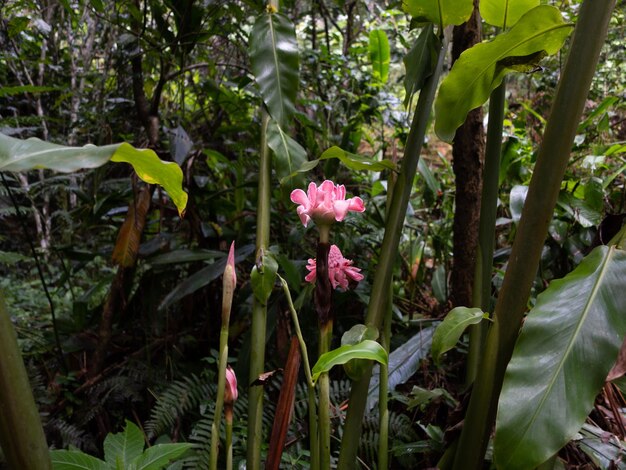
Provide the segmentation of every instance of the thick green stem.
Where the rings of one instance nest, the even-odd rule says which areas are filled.
[[[377,267],[365,324],[380,328],[388,305],[389,289],[392,278],[393,267],[397,256],[399,242],[414,178],[435,94],[448,44],[448,34],[446,34],[439,52],[437,65],[421,91],[408,137],[401,171],[394,187],[390,209],[387,217],[384,237],[380,254],[380,261]],[[371,374],[371,364],[362,379],[353,382],[350,397],[350,402],[345,425],[338,467],[341,470],[353,469],[356,459],[361,430],[361,424],[366,402]]]
[[[219,451],[219,431],[224,401],[224,397],[226,382],[225,376],[228,357],[228,323],[222,325],[220,335],[218,374],[217,396],[216,397],[214,419],[212,424],[211,439],[211,447],[210,470],[217,470],[217,466]]]
[[[260,260],[262,253],[268,248],[270,232],[270,200],[272,183],[271,182],[271,157],[267,142],[267,128],[269,121],[269,115],[263,110],[261,137],[261,149],[259,175],[257,213],[256,252],[256,257]],[[263,388],[259,386],[253,386],[249,388],[247,452],[247,469],[252,470],[260,470],[261,466],[260,456],[262,440]],[[264,371],[267,313],[267,306],[255,298],[253,302],[252,315],[249,383],[254,382]]]
[[[479,226],[479,246],[475,272],[474,276],[473,305],[480,308],[485,312],[490,310],[492,266],[495,241],[495,229],[498,194],[504,112],[505,104],[506,80],[503,80],[502,84],[493,91],[490,97],[489,108],[489,118],[483,176],[483,186],[481,198],[481,208]],[[482,323],[469,328],[470,340],[468,357],[466,381],[468,385],[474,381],[478,372],[486,324]]]
[[[232,470],[233,455],[232,442],[233,416],[233,408],[230,404],[225,410],[225,422],[226,444],[226,470]]]
[[[52,468],[47,445],[38,410],[34,399],[13,326],[5,306],[3,295],[0,292],[0,442],[8,468],[15,469],[35,469],[47,470]]]
[[[453,468],[467,470],[482,468],[485,452],[495,417],[498,400],[506,367],[510,359],[526,308],[531,287],[534,280],[548,228],[558,196],[574,138],[602,46],[604,41],[615,0],[585,0],[582,5],[567,61],[558,88],[539,152],[536,165],[525,202],[505,277],[495,309],[495,322],[488,332],[483,359],[471,396]]]
[[[389,421],[388,398],[388,364],[380,364],[379,395],[379,435],[378,458],[378,469],[388,469],[388,447]],[[383,332],[381,340],[381,344],[389,355],[390,349],[391,326],[392,316],[392,287],[390,284],[390,289],[388,311],[383,321]]]
[[[331,404],[330,401],[330,381],[328,373],[322,373],[318,379],[319,395],[319,437],[320,459],[320,469],[330,469],[330,440],[331,436],[330,415]],[[319,356],[329,351],[332,338],[332,319],[320,328]]]
[[[279,275],[278,275],[287,299],[289,308],[296,333],[300,345],[304,366],[305,376],[307,380],[309,415],[309,434],[310,442],[311,470],[319,470],[319,456],[320,458],[319,447],[317,417],[317,412],[315,388],[313,383],[311,369],[306,344],[303,338],[298,318],[289,289],[287,282]]]

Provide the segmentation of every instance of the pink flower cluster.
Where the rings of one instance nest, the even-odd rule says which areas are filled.
[[[313,182],[309,183],[307,193],[300,189],[293,190],[291,194],[291,201],[298,204],[297,212],[305,228],[312,219],[317,225],[329,225],[335,221],[342,221],[349,211],[363,212],[365,209],[362,199],[357,197],[346,199],[346,190],[344,185],[335,185],[331,180],[325,180],[319,187]]]
[[[335,289],[339,286],[344,289],[348,289],[350,279],[357,282],[362,280],[365,277],[360,273],[361,269],[353,266],[353,261],[344,258],[339,248],[333,244],[330,248],[328,258],[328,272],[332,287]],[[316,278],[316,259],[309,259],[306,267],[309,273],[305,278],[306,281],[313,283]]]

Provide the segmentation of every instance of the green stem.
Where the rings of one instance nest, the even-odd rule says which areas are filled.
[[[218,374],[217,396],[216,397],[214,419],[212,424],[211,439],[211,447],[210,470],[217,470],[217,466],[219,451],[219,431],[224,401],[224,397],[226,382],[225,378],[226,372],[226,368],[228,357],[228,323],[223,323],[221,328],[220,335]]]
[[[392,278],[393,267],[397,256],[399,242],[414,178],[427,126],[449,39],[447,33],[438,54],[438,61],[434,72],[427,80],[420,94],[406,145],[402,168],[394,187],[390,209],[387,218],[384,237],[380,253],[380,261],[377,267],[365,324],[380,328],[388,304],[389,288]],[[350,403],[345,424],[338,469],[343,470],[353,469],[356,459],[361,430],[361,424],[366,402],[372,366],[369,365],[362,379],[353,382],[349,402]]]
[[[492,269],[495,240],[495,232],[502,140],[506,87],[506,78],[491,94],[489,104],[489,118],[483,176],[483,186],[481,198],[481,208],[479,226],[479,248],[474,278],[473,305],[480,308],[485,312],[490,311]],[[482,322],[469,328],[470,338],[467,369],[466,384],[471,384],[475,380],[479,367],[486,322]]]
[[[267,142],[267,128],[269,121],[269,115],[263,110],[262,115],[261,146],[258,191],[256,246],[256,258],[260,259],[263,252],[268,248],[270,231],[271,168],[271,157]],[[263,397],[263,388],[259,386],[249,387],[247,451],[247,469],[252,470],[260,470],[261,464]],[[267,313],[267,305],[258,301],[255,296],[253,301],[252,314],[249,383],[254,382],[264,371]]]
[[[300,346],[304,365],[304,370],[307,381],[309,414],[309,434],[310,442],[311,470],[319,470],[319,456],[320,458],[319,448],[317,414],[315,387],[313,383],[311,369],[306,344],[304,341],[299,323],[298,316],[294,306],[287,282],[279,275],[277,275],[280,281],[286,296],[293,323]]]
[[[378,460],[378,469],[388,469],[388,445],[389,423],[388,396],[388,364],[380,364],[379,395],[379,437]],[[392,287],[390,284],[390,289],[388,311],[383,322],[383,332],[381,340],[381,344],[389,355],[390,350],[390,346],[392,311]]]
[[[12,323],[5,306],[3,295],[0,292],[0,429],[0,442],[8,468],[15,469],[35,469],[48,470],[52,468],[47,445],[38,410],[34,398]]]
[[[466,470],[482,468],[485,452],[495,417],[498,400],[506,367],[510,359],[526,308],[529,295],[536,273],[545,239],[569,159],[570,151],[602,46],[604,41],[615,0],[585,0],[582,5],[567,60],[547,124],[511,253],[510,260],[496,306],[494,323],[488,332],[482,364],[475,382],[454,462],[454,468]]]
[[[331,436],[330,415],[331,404],[330,401],[330,381],[328,373],[322,373],[318,379],[319,393],[319,435],[320,457],[320,469],[330,469],[330,440]],[[329,351],[332,338],[332,329],[333,323],[331,319],[325,325],[321,326],[320,333],[319,356]]]
[[[226,443],[226,470],[232,470],[233,455],[232,442],[233,418],[233,408],[230,404],[225,410],[225,421]]]

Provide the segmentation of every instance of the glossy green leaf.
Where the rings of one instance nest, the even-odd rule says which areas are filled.
[[[377,340],[379,335],[378,329],[372,326],[367,326],[363,324],[356,324],[343,334],[341,340],[341,346],[357,344],[365,340]],[[367,370],[368,362],[363,359],[353,359],[342,365],[349,378],[353,380],[359,380]]]
[[[479,4],[479,8],[482,19],[489,24],[504,29],[511,27],[527,12],[540,4],[540,0],[481,0]]]
[[[306,151],[300,144],[284,132],[275,120],[271,120],[268,126],[267,133],[267,141],[268,145],[275,155],[274,163],[276,168],[277,177],[280,179],[281,185],[285,184],[298,173],[299,169],[308,161]]]
[[[165,467],[169,462],[178,458],[184,454],[188,450],[192,447],[192,443],[169,443],[167,444],[158,444],[149,448],[138,458],[136,460],[133,467],[137,470],[159,470]]]
[[[125,469],[130,465],[132,461],[142,454],[145,444],[143,434],[139,427],[126,419],[126,424],[123,431],[115,434],[108,434],[103,444],[105,461],[110,464],[122,465]]]
[[[111,470],[111,467],[103,461],[97,458],[84,453],[80,451],[60,450],[52,450],[50,453],[52,464],[54,470]]]
[[[383,30],[375,29],[370,32],[369,39],[369,56],[372,67],[372,74],[375,81],[383,84],[387,82],[389,73],[390,57],[390,45],[386,34]]]
[[[0,171],[12,171],[16,172],[42,168],[63,172],[73,172],[81,169],[98,167],[109,161],[130,163],[139,177],[147,183],[161,185],[168,193],[177,207],[180,213],[184,212],[187,202],[188,195],[182,188],[183,174],[177,163],[161,161],[153,150],[147,149],[136,149],[129,144],[125,143],[97,147],[93,145],[87,145],[83,147],[69,147],[46,142],[36,138],[31,138],[24,140],[16,139],[0,133]]]
[[[294,26],[292,22],[284,16],[275,12],[266,12],[257,19],[250,34],[249,49],[252,70],[269,113],[281,126],[286,127],[295,110],[295,102],[299,81],[299,69],[298,46]]]
[[[403,0],[403,7],[410,15],[418,21],[426,21],[431,22],[439,26],[460,25],[468,20],[473,10],[473,0]]]
[[[433,32],[433,26],[430,24],[424,28],[416,40],[413,46],[403,59],[405,67],[405,76],[404,81],[405,93],[404,106],[409,107],[412,96],[421,89],[425,81],[432,73],[436,64],[438,52],[441,47],[441,43],[439,39]]]
[[[264,253],[253,267],[250,278],[254,295],[261,304],[266,304],[274,288],[278,267],[278,263],[270,253]]]
[[[351,345],[345,345],[321,355],[317,362],[312,369],[312,378],[315,383],[320,375],[331,370],[334,366],[344,364],[353,359],[364,359],[373,360],[382,364],[386,364],[388,359],[387,353],[383,347],[375,341],[369,340],[365,340],[357,344]]]
[[[436,123],[435,130],[439,137],[447,142],[452,140],[456,130],[464,121],[468,112],[486,102],[490,94],[502,81],[505,75],[512,71],[531,71],[543,56],[556,53],[561,47],[573,28],[571,24],[565,23],[558,9],[552,6],[542,5],[527,12],[508,32],[498,35],[493,41],[481,43],[465,51],[454,64],[449,74],[442,82],[435,104]]]
[[[375,160],[370,157],[366,157],[359,155],[350,153],[343,150],[337,146],[333,146],[322,153],[319,160],[324,160],[332,158],[337,158],[347,167],[354,170],[380,171],[387,170],[396,170],[396,165],[389,160]]]
[[[455,347],[460,338],[468,326],[480,323],[486,315],[478,308],[456,307],[450,311],[436,329],[433,338],[431,351],[434,362],[438,364],[443,354]]]
[[[535,468],[554,454],[570,440],[581,427],[593,407],[595,398],[602,388],[608,373],[615,362],[626,331],[626,296],[623,291],[626,277],[626,252],[613,247],[601,246],[593,250],[575,270],[562,279],[554,281],[537,299],[536,305],[527,316],[507,369],[499,402],[494,446],[495,458],[498,467],[514,470]]]

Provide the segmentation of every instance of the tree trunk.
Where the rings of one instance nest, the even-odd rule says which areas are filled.
[[[480,213],[480,204],[482,184],[482,157],[484,153],[485,140],[482,108],[478,107],[469,113],[464,124],[456,132],[453,147],[453,167],[456,185],[455,208],[453,227],[453,266],[451,276],[451,301],[454,306],[471,306],[474,273],[478,242],[478,232]],[[478,0],[474,0],[474,12],[468,22],[454,28],[452,55],[455,61],[462,52],[481,40],[481,27],[478,9]]]

